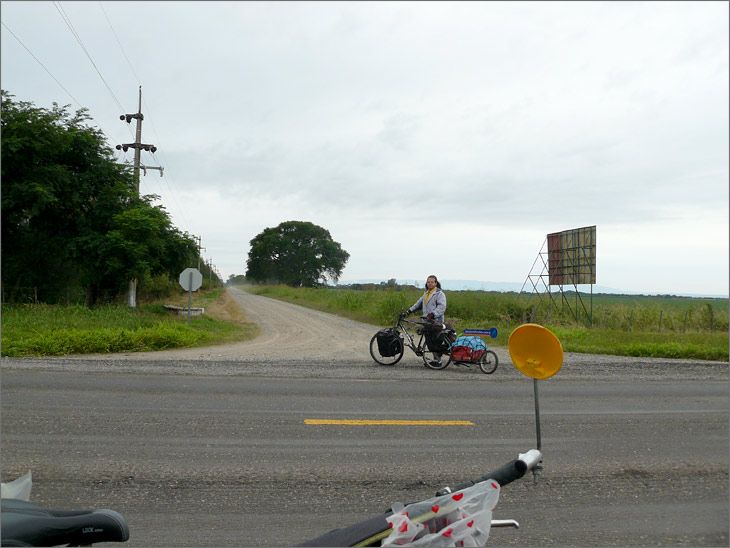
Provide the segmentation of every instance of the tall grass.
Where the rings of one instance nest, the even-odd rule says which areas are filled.
[[[723,299],[697,299],[673,297],[594,295],[592,306],[592,325],[587,327],[587,320],[579,300],[580,316],[575,320],[575,302],[551,302],[548,298],[522,294],[475,291],[448,291],[447,320],[455,325],[456,329],[497,327],[499,335],[491,344],[506,345],[509,333],[520,324],[530,322],[539,323],[556,331],[566,351],[635,356],[728,360],[728,302]],[[359,290],[334,288],[293,288],[285,286],[249,286],[249,291],[345,316],[376,325],[392,324],[400,311],[415,303],[422,293],[419,289],[400,286],[394,289]],[[590,296],[580,295],[590,310]]]
[[[133,309],[123,305],[108,305],[89,309],[79,305],[61,305],[28,304],[24,305],[2,305],[2,355],[10,357],[37,356],[55,356],[73,354],[145,351],[198,346],[244,339],[252,337],[257,329],[253,324],[217,320],[207,315],[192,317],[189,322],[184,316],[173,316],[160,304],[146,304]],[[220,298],[223,289],[197,294],[193,306],[203,306]]]

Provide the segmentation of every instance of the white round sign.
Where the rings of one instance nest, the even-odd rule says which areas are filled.
[[[192,268],[187,268],[180,274],[179,278],[179,282],[182,288],[187,291],[196,291],[201,287],[203,278],[199,270]]]

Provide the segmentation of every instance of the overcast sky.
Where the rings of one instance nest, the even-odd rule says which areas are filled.
[[[597,225],[597,284],[630,292],[728,294],[729,4],[725,2],[37,2],[2,1],[2,89],[46,109],[56,102],[86,108],[113,145],[134,142],[133,126],[119,120],[119,114],[136,112],[138,87],[142,85],[143,141],[158,146],[157,154],[142,153],[143,164],[164,166],[164,177],[151,170],[141,180],[141,193],[158,195],[178,228],[202,238],[203,256],[211,259],[223,278],[245,272],[249,241],[264,229],[288,220],[306,220],[325,227],[351,256],[341,281],[372,278],[419,282],[432,272],[443,279],[524,282],[549,232]],[[132,149],[119,160],[133,161]]]

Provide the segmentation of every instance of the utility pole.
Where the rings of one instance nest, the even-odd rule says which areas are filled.
[[[202,239],[201,235],[197,237],[198,243],[198,270],[200,270],[201,252],[201,251],[207,249],[202,247],[201,248]]]
[[[126,152],[130,148],[135,149],[134,158],[134,165],[133,178],[138,196],[139,195],[140,177],[140,162],[141,150],[143,150],[154,153],[157,149],[154,145],[141,143],[141,139],[142,121],[144,117],[141,111],[142,98],[141,86],[139,86],[139,92],[138,109],[137,113],[120,115],[120,120],[130,123],[132,119],[136,119],[136,130],[135,143],[116,144],[116,149]],[[137,280],[136,278],[129,281],[128,304],[131,307],[136,307],[136,296]],[[145,174],[147,169],[153,169],[145,166]],[[159,168],[161,176],[163,168]]]

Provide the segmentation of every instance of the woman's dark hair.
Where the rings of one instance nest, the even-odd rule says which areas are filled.
[[[439,289],[441,289],[441,285],[438,279],[435,275],[429,275],[428,277],[427,275],[427,280],[430,278],[434,278],[434,279],[436,282],[436,287]],[[428,289],[427,285],[423,286],[427,289]]]

